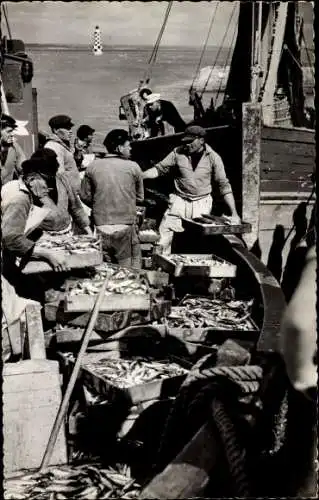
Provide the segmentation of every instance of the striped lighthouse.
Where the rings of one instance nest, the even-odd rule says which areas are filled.
[[[103,52],[103,50],[101,38],[101,32],[99,26],[96,26],[94,31],[93,42],[93,54],[96,55],[101,55]]]

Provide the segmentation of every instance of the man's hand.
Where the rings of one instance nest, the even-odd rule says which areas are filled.
[[[47,261],[51,266],[55,272],[65,272],[70,270],[65,261],[65,257],[56,254],[56,252],[53,253],[52,251],[48,250],[42,250],[34,248],[34,250],[32,256],[34,258]]]
[[[241,222],[241,220],[238,214],[232,214],[231,216],[223,215],[223,218],[227,220],[232,224],[240,224]]]

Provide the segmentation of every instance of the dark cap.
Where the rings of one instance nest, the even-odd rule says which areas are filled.
[[[200,126],[194,125],[193,125],[186,127],[186,128],[184,132],[184,137],[182,138],[182,142],[190,142],[194,140],[196,138],[204,138],[206,137],[206,133],[205,129]]]
[[[47,173],[52,173],[52,167],[49,163],[45,158],[35,157],[29,159],[24,161],[21,166],[23,173],[24,177],[32,173]],[[54,176],[57,172],[53,170]]]
[[[87,125],[81,125],[77,130],[77,134],[76,132],[77,137],[81,140],[83,140],[94,133],[95,131],[96,130]]]
[[[52,130],[53,129],[58,129],[63,128],[69,130],[74,126],[74,125],[70,117],[66,115],[56,115],[51,118],[48,123]]]
[[[15,129],[13,128],[17,128],[17,124],[15,119],[12,117],[6,114],[1,114],[1,128],[9,127]]]

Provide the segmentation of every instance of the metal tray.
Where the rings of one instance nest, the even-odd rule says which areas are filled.
[[[171,274],[178,276],[187,275],[207,277],[215,278],[222,277],[235,277],[237,268],[236,266],[212,254],[180,254],[181,256],[190,257],[195,260],[208,260],[207,265],[203,264],[191,264],[189,265],[181,263],[181,264],[174,262],[174,254],[170,255],[153,254],[153,261],[154,265]],[[222,263],[222,265],[218,265],[218,263]]]

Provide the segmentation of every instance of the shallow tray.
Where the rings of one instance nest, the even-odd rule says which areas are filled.
[[[251,232],[252,228],[250,223],[244,222],[237,224],[231,224],[224,219],[218,217],[207,215],[202,216],[194,219],[182,218],[183,227],[187,230],[187,229],[194,230],[201,233],[206,236],[210,235],[219,234],[238,234],[247,233]]]
[[[100,312],[123,311],[131,310],[140,311],[146,311],[150,309],[151,303],[150,294],[141,295],[119,294],[106,295],[101,304]],[[96,296],[94,295],[79,294],[70,296],[67,291],[64,306],[65,312],[87,312],[92,310],[96,300]]]
[[[153,381],[144,384],[138,385],[128,388],[120,388],[116,386],[102,376],[94,372],[94,368],[85,368],[85,362],[92,362],[97,361],[102,358],[110,357],[114,359],[114,352],[109,353],[105,352],[87,353],[84,358],[84,362],[81,368],[81,379],[86,386],[97,393],[106,397],[109,402],[122,401],[124,399],[132,405],[145,401],[164,398],[175,395],[184,379],[186,378],[187,374]],[[190,364],[171,355],[166,356],[173,362],[177,362],[186,369],[190,369]],[[67,360],[71,365],[75,363],[73,361]],[[64,353],[60,353],[60,357],[64,357]]]
[[[153,254],[153,261],[154,265],[171,274],[182,276],[188,275],[208,277],[216,278],[221,277],[235,277],[237,268],[236,266],[212,254],[180,254],[180,255],[191,258],[195,260],[208,260],[207,264],[180,264],[173,261],[174,254],[170,255]],[[222,263],[222,265],[218,265],[218,263]]]
[[[55,249],[54,252],[55,256],[64,258],[67,266],[71,269],[77,269],[96,266],[100,265],[103,261],[103,256],[102,251],[97,250],[91,252],[78,254],[58,249]],[[32,274],[46,272],[53,272],[53,270],[49,263],[39,260],[30,260],[25,266],[22,270],[22,274]]]

